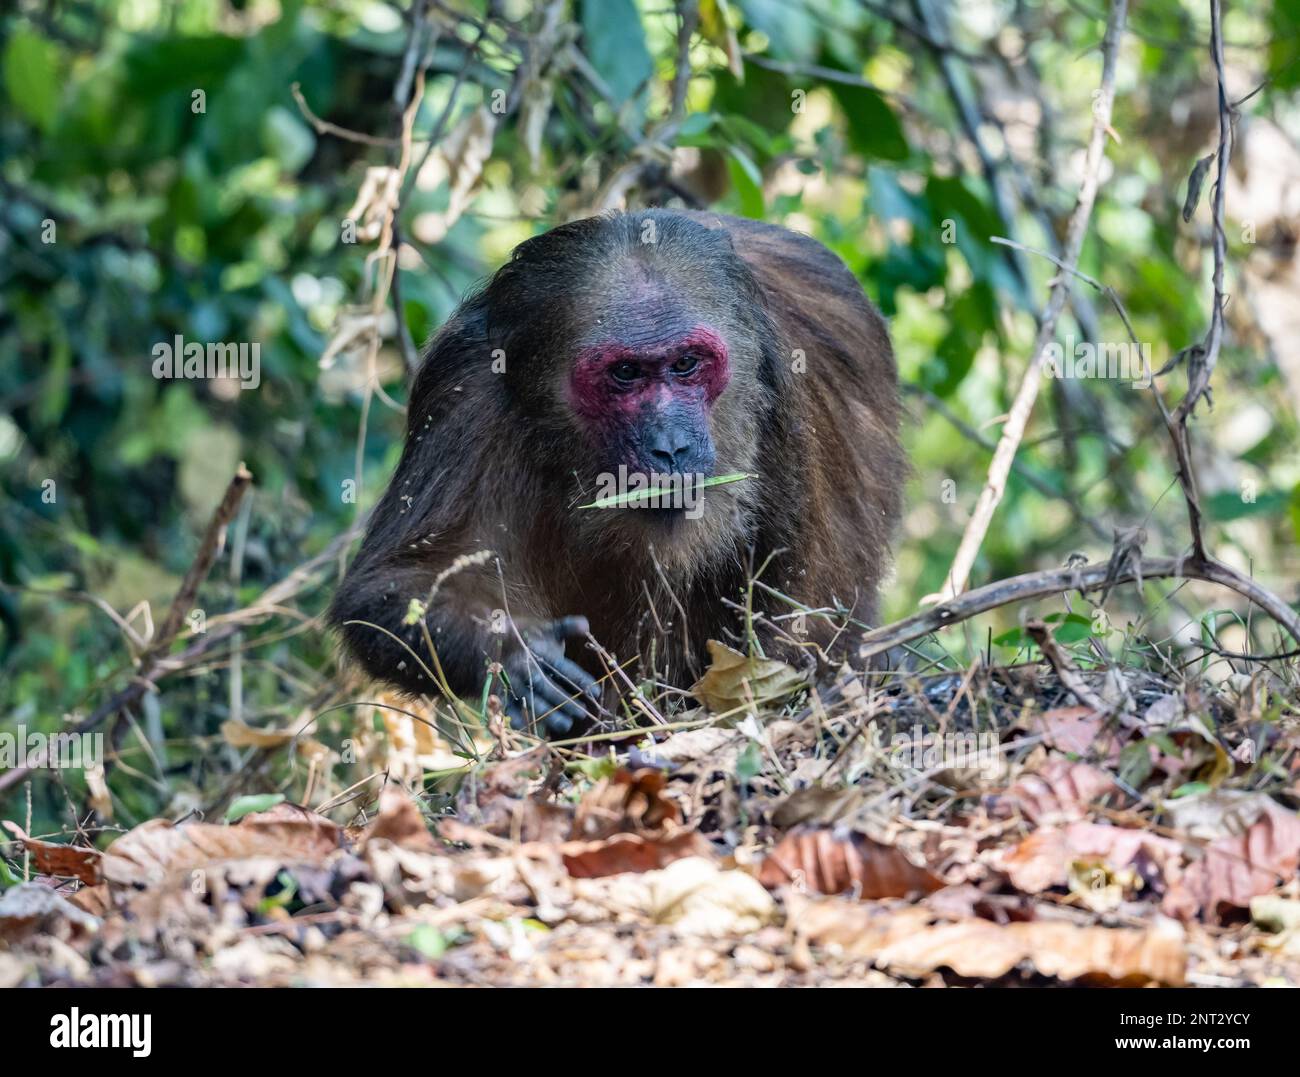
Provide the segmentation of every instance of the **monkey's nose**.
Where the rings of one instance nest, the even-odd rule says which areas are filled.
[[[649,454],[655,469],[665,473],[673,473],[679,470],[678,463],[679,458],[684,458],[687,451],[683,448],[675,452],[657,448],[652,448]]]

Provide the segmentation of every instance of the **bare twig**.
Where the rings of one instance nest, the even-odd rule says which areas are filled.
[[[151,656],[166,651],[179,632],[187,614],[192,608],[199,588],[209,572],[224,543],[225,534],[253,477],[242,462],[232,478],[206,529],[197,554],[185,576],[166,617],[161,626],[150,650]]]
[[[1057,278],[1042,318],[1032,358],[1024,374],[990,466],[988,478],[966,528],[942,592],[930,598],[950,599],[963,591],[995,511],[1003,495],[1008,474],[1027,425],[1040,385],[1047,352],[1069,293],[1068,274]],[[1068,267],[1077,265],[1098,187],[1113,102],[1118,53],[1127,11],[1127,0],[1113,0],[1110,19],[1102,45],[1103,69],[1100,92],[1094,102],[1092,133],[1086,153],[1083,179],[1074,212],[1071,217],[1062,259]]]
[[[670,115],[672,121],[679,123],[685,117],[687,93],[691,76],[690,55],[691,40],[699,23],[699,0],[678,0],[677,6],[679,21],[677,40],[678,51],[672,87],[672,101]]]
[[[295,82],[290,85],[290,91],[303,116],[318,134],[328,134],[345,140],[367,145],[384,147],[398,145],[398,139],[374,136],[344,128],[323,119],[312,111],[301,91],[300,83]]]
[[[1232,112],[1228,102],[1225,81],[1220,0],[1210,0],[1211,16],[1211,51],[1216,72],[1219,116],[1219,138],[1216,162],[1216,177],[1213,194],[1213,297],[1210,327],[1201,346],[1187,350],[1186,357],[1188,388],[1184,397],[1175,409],[1171,421],[1166,419],[1178,459],[1180,479],[1187,500],[1192,541],[1198,556],[1205,557],[1201,512],[1190,457],[1187,423],[1201,397],[1212,403],[1210,383],[1221,347],[1224,327],[1224,275],[1226,259],[1226,239],[1224,225],[1226,185],[1231,149]]]
[[[140,666],[130,684],[115,694],[88,717],[65,731],[80,736],[123,709],[136,703],[153,685],[153,678],[161,672],[166,652],[178,634],[188,612],[221,547],[227,529],[253,476],[241,463],[207,526],[197,554],[185,576],[168,613],[149,649],[141,657]],[[0,773],[0,793],[20,782],[31,771],[45,766],[47,751],[38,751],[29,756],[26,764]]]
[[[1045,623],[1041,621],[1033,621],[1026,624],[1025,630],[1038,646],[1047,662],[1051,665],[1061,683],[1081,704],[1090,708],[1100,717],[1107,718],[1116,715],[1121,724],[1134,728],[1141,728],[1141,721],[1127,711],[1126,702],[1109,703],[1090,688],[1082,674],[1063,650],[1057,645]]]
[[[1114,572],[1108,562],[1021,574],[959,595],[895,623],[871,631],[864,636],[859,653],[864,660],[977,615],[1008,604],[1032,600],[1072,590],[1088,593],[1109,585],[1162,578],[1198,579],[1230,588],[1260,607],[1300,643],[1300,616],[1287,603],[1243,574],[1217,561],[1189,557],[1144,559],[1139,567],[1129,564]]]

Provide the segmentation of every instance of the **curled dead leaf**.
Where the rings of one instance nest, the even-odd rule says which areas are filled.
[[[180,873],[196,870],[217,862],[257,857],[271,857],[299,861],[321,861],[341,846],[342,832],[338,825],[308,809],[283,803],[267,811],[248,815],[232,826],[189,821],[175,826],[166,820],[149,820],[115,840],[102,855],[103,877],[111,884],[157,886]]]
[[[572,834],[574,838],[594,839],[621,832],[655,835],[680,822],[681,814],[677,804],[663,794],[667,784],[667,774],[655,768],[642,768],[635,771],[623,768],[601,781],[583,796],[574,815]]]
[[[456,127],[446,134],[418,177],[418,182],[423,190],[438,186],[445,179],[448,185],[448,203],[445,211],[420,213],[412,223],[412,233],[424,244],[440,243],[471,203],[481,183],[484,167],[491,155],[499,116],[485,105],[468,114]]]
[[[1183,929],[1166,920],[1147,930],[1084,926],[1055,920],[1000,924],[982,920],[969,920],[954,924],[937,925],[891,943],[876,954],[876,965],[915,978],[945,966],[964,977],[997,979],[1024,963],[1043,975],[1066,981],[1096,979],[1115,985],[1135,986],[1149,981],[1178,987],[1185,981],[1187,958]]]
[[[691,693],[712,713],[742,712],[750,707],[776,703],[807,687],[807,677],[786,663],[771,659],[747,656],[715,640],[708,640],[707,645],[710,656],[710,666],[703,676],[690,688]]]
[[[1109,775],[1089,764],[1054,755],[1036,773],[1021,775],[1005,793],[992,799],[991,812],[995,817],[1006,817],[1017,811],[1036,824],[1043,825],[1062,823],[1083,818],[1092,804],[1105,796],[1118,794],[1118,788]]]
[[[1121,929],[1081,925],[1060,921],[1035,921],[1001,924],[975,918],[935,925],[931,911],[918,905],[895,909],[832,899],[803,899],[790,903],[790,921],[797,934],[815,946],[834,946],[848,956],[872,960],[878,967],[915,979],[945,967],[962,977],[996,979],[1022,966],[1064,981],[1086,980],[1124,986],[1153,982],[1176,986],[1185,981],[1187,958],[1184,932],[1178,924],[1162,918],[1149,929]]]
[[[64,896],[48,886],[38,883],[21,883],[7,889],[0,896],[0,940],[12,942],[36,932],[48,933],[79,932],[92,932],[98,930],[100,922],[99,918],[73,905]]]
[[[331,750],[318,740],[309,736],[298,735],[293,729],[258,729],[240,721],[226,720],[220,728],[223,739],[233,747],[251,747],[269,749],[291,746],[298,754],[308,759],[327,757]]]
[[[875,798],[858,786],[835,787],[814,784],[790,793],[772,811],[772,823],[783,830],[803,825],[829,826],[848,823],[857,817]]]
[[[1218,840],[1206,847],[1202,856],[1187,867],[1180,888],[1165,897],[1165,911],[1173,915],[1188,917],[1201,914],[1216,922],[1226,908],[1249,908],[1252,898],[1266,893],[1295,878],[1300,861],[1300,818],[1271,801],[1267,807],[1245,831],[1235,836]]]
[[[480,827],[498,836],[522,842],[541,841],[561,841],[569,838],[573,816],[573,807],[546,799],[551,780],[558,772],[550,768],[544,748],[477,768],[473,780],[463,783],[457,802],[457,817],[467,825]]]
[[[1081,821],[1064,827],[1044,826],[1012,848],[995,855],[994,861],[1018,890],[1032,894],[1068,884],[1071,867],[1077,861],[1103,861],[1112,870],[1135,866],[1144,884],[1164,893],[1180,880],[1183,848],[1180,842],[1144,831]]]
[[[713,858],[713,849],[704,837],[692,829],[678,828],[672,833],[657,837],[646,837],[634,834],[618,834],[608,838],[594,841],[569,841],[560,846],[563,861],[570,875],[576,878],[594,878],[626,872],[645,872],[661,868],[674,861],[687,857]]]
[[[1117,760],[1122,746],[1120,729],[1108,729],[1106,720],[1094,708],[1087,706],[1070,706],[1051,709],[1037,716],[1030,724],[1031,732],[1041,729],[1045,745],[1059,751],[1089,758],[1103,758],[1112,762]]]
[[[851,891],[856,898],[871,900],[920,893],[927,894],[945,887],[945,881],[925,865],[914,863],[901,848],[880,842],[855,831],[822,829],[798,829],[785,836],[763,861],[758,874],[759,881],[769,888],[791,885],[800,890],[825,894],[837,894]]]
[[[51,842],[29,837],[17,823],[7,820],[2,824],[30,853],[37,872],[44,875],[75,878],[89,885],[93,885],[101,881],[102,877],[100,868],[101,852],[92,848]]]
[[[664,870],[655,872],[647,879],[649,893],[648,910],[653,921],[674,925],[678,933],[719,938],[748,934],[774,921],[777,914],[775,901],[753,877],[742,871],[721,869],[714,859],[691,856],[678,860]]]
[[[1265,793],[1253,791],[1219,788],[1195,795],[1183,796],[1164,801],[1161,807],[1175,829],[1190,838],[1205,841],[1213,841],[1241,834],[1276,803]]]
[[[385,840],[406,849],[429,852],[436,851],[437,845],[425,822],[424,818],[412,796],[395,785],[389,785],[380,793],[379,812],[361,834],[360,843],[363,850],[371,840]]]

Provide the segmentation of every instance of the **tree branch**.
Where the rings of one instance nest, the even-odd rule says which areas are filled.
[[[962,594],[909,617],[865,634],[858,654],[863,659],[869,659],[899,645],[907,643],[1001,606],[1074,590],[1084,594],[1116,584],[1161,578],[1198,579],[1227,587],[1259,606],[1300,643],[1300,617],[1287,603],[1245,575],[1219,562],[1195,557],[1146,559],[1113,572],[1109,562],[1022,574]]]

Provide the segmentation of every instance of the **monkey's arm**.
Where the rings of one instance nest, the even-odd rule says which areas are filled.
[[[491,661],[500,663],[508,687],[497,687],[513,719],[546,717],[548,730],[563,733],[587,713],[580,704],[584,693],[597,697],[593,679],[564,653],[564,640],[586,632],[585,621],[555,618],[571,611],[551,611],[525,590],[505,594],[495,565],[456,560],[490,548],[509,565],[512,536],[491,526],[494,505],[513,499],[507,485],[520,469],[507,455],[514,449],[499,433],[510,425],[499,411],[499,379],[492,373],[481,305],[473,300],[435,338],[411,392],[406,443],[394,477],[376,509],[361,548],[335,598],[330,615],[348,648],[369,674],[413,693],[437,693],[436,673],[439,666],[450,690],[471,700],[480,698]]]
[[[565,640],[585,637],[589,627],[583,617],[568,617],[552,620],[522,614],[513,620],[503,613],[499,582],[494,601],[490,576],[477,566],[468,566],[448,577],[433,591],[439,573],[427,562],[372,556],[365,550],[339,589],[331,613],[350,651],[369,674],[412,693],[436,694],[441,690],[440,677],[455,694],[476,701],[487,680],[490,661],[500,663],[503,683],[495,687],[516,727],[541,718],[551,735],[567,733],[576,721],[586,720],[599,692],[594,678],[564,654]]]

